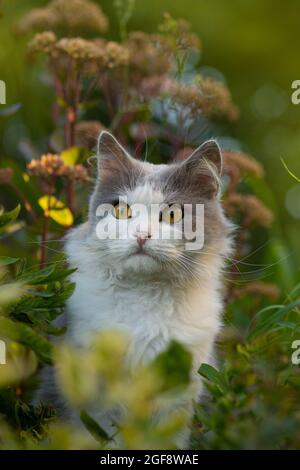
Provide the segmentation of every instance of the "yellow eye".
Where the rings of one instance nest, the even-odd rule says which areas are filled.
[[[116,219],[128,219],[132,217],[132,212],[130,207],[124,202],[120,202],[114,206],[114,209],[113,214]]]
[[[183,211],[180,205],[173,205],[168,208],[164,209],[162,213],[162,220],[167,223],[171,225],[172,225],[179,222],[183,217]]]

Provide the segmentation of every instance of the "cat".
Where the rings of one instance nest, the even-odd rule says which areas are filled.
[[[214,343],[222,325],[223,291],[222,273],[226,260],[232,249],[232,226],[223,213],[220,200],[220,182],[222,170],[222,153],[216,141],[210,140],[201,145],[185,161],[156,165],[133,158],[109,132],[103,131],[99,137],[97,154],[98,172],[95,187],[90,199],[88,220],[68,234],[65,248],[70,265],[78,269],[72,276],[77,286],[67,305],[68,317],[67,341],[76,346],[88,348],[93,332],[116,328],[128,335],[131,340],[127,358],[131,365],[149,362],[174,339],[179,342],[191,352],[193,360],[191,396],[188,403],[181,404],[192,416],[192,399],[198,399],[201,392],[201,379],[197,371],[202,363],[214,364]],[[194,228],[198,220],[193,208],[197,205],[204,207],[204,225],[201,219],[204,238],[203,248],[186,250],[186,241],[183,225],[186,204],[192,206],[189,216]],[[149,212],[150,204],[165,207],[152,227],[150,217],[139,227],[134,226],[132,214],[134,204],[143,204]],[[110,432],[115,417],[108,412],[100,417],[101,424]],[[105,225],[109,238],[98,237]],[[119,237],[114,237],[109,233],[118,225]],[[108,209],[99,215],[99,209],[105,204]],[[126,229],[126,236],[121,237],[122,231],[123,224]],[[174,237],[175,231],[181,233],[181,237]]]

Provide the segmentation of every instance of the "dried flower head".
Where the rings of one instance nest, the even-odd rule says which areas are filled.
[[[243,218],[242,223],[245,227],[249,227],[253,223],[257,223],[263,226],[268,227],[272,224],[273,220],[273,215],[272,211],[263,204],[257,197],[253,195],[236,193],[233,193],[228,195],[228,196],[224,202],[224,209],[228,216],[232,217],[238,213],[243,214]]]
[[[108,68],[114,68],[116,67],[128,65],[129,61],[129,51],[123,46],[113,41],[109,41],[106,45],[105,51],[106,55],[106,64]]]
[[[63,172],[63,169],[65,165],[63,159],[59,155],[55,154],[49,154],[51,153],[42,155],[40,159],[35,159],[30,162],[27,167],[29,174],[43,178],[46,178],[54,176],[61,176]]]
[[[229,176],[229,186],[228,188],[231,193],[235,192],[238,185],[241,179],[241,175],[244,173],[249,173],[254,175],[258,177],[263,177],[264,173],[263,166],[253,158],[243,153],[234,151],[223,151],[224,159],[224,173]]]
[[[160,95],[164,87],[165,76],[157,75],[146,77],[135,83],[130,90],[131,97],[135,97],[137,96],[144,101],[148,101]]]
[[[236,121],[239,116],[239,111],[237,107],[233,102],[229,91],[227,87],[222,83],[209,78],[199,80],[198,84],[200,91],[204,98],[204,110],[205,114],[218,118],[226,118],[230,121]]]
[[[11,180],[13,175],[13,169],[11,168],[1,168],[0,171],[0,184],[6,184],[10,183]]]
[[[62,159],[60,155],[54,154],[46,154],[41,156],[41,158],[32,160],[27,166],[28,171],[30,175],[37,176],[41,178],[43,183],[49,185],[50,182],[57,177],[66,177],[73,180],[80,181],[84,182],[88,180],[88,174],[86,169],[81,165],[76,165],[74,166],[65,164],[64,160]]]
[[[82,146],[87,148],[91,150],[95,148],[97,141],[99,135],[101,131],[105,129],[105,126],[101,122],[97,121],[82,121],[77,123],[75,127],[76,143],[78,146]]]
[[[98,73],[99,69],[102,70],[106,63],[105,51],[97,46],[93,41],[80,38],[62,38],[56,43],[52,52],[51,53],[51,67],[55,75],[60,76],[64,82],[66,75],[67,77],[72,69],[78,73],[79,71],[82,76],[90,76]],[[67,89],[65,93],[69,93]]]
[[[45,8],[39,8],[33,9],[22,18],[19,22],[16,27],[16,31],[19,33],[26,33],[32,30],[35,31],[51,30],[55,30],[57,22],[57,17],[54,11],[47,7]]]
[[[241,152],[231,151],[224,151],[223,153],[224,159],[225,169],[225,173],[227,168],[234,166],[243,172],[250,173],[258,177],[263,177],[264,173],[263,167],[258,161],[251,157]]]
[[[197,35],[191,31],[191,24],[187,21],[183,19],[174,19],[169,13],[165,13],[163,23],[158,27],[168,45],[176,52],[179,50],[186,50],[190,48],[200,49],[201,45],[201,41]]]
[[[203,114],[208,117],[221,119],[225,118],[231,121],[235,121],[238,117],[238,109],[233,102],[229,91],[223,83],[207,78],[199,80],[196,84],[189,85],[184,84],[172,79],[166,80],[163,87],[164,94],[172,97],[173,101],[176,102],[190,110],[191,115],[196,116]]]
[[[33,30],[37,31],[50,30],[58,32],[66,32],[69,34],[91,32],[96,32],[101,33],[106,32],[108,25],[108,20],[99,6],[89,0],[52,0],[46,7],[34,9],[24,16],[17,26],[18,31],[24,33]]]
[[[48,54],[51,54],[54,50],[57,39],[56,35],[51,31],[45,31],[41,33],[37,33],[30,42],[28,46],[29,47],[29,51],[35,53],[40,52]]]
[[[61,71],[70,70],[69,65],[71,61],[80,67],[80,72],[89,75],[97,74],[105,69],[111,69],[127,65],[129,61],[129,53],[127,49],[118,43],[111,41],[106,41],[101,39],[95,40],[87,40],[79,37],[73,38],[74,37],[62,38],[55,42],[55,38],[54,33],[47,32],[36,35],[30,45],[30,51],[35,52],[46,52],[51,58],[52,67],[56,73]]]
[[[75,181],[76,182],[88,182],[89,178],[87,170],[83,165],[79,164],[72,166],[65,165],[65,170],[64,168],[63,176],[65,176],[71,180]]]
[[[59,40],[56,44],[55,49],[56,53],[63,53],[71,58],[76,61],[99,60],[104,60],[104,52],[97,48],[93,41],[86,40],[78,37],[79,38],[63,38]]]
[[[156,75],[164,75],[170,70],[171,64],[170,58],[161,46],[162,39],[157,35],[137,31],[130,33],[128,38],[125,44],[129,51],[130,55],[130,65],[132,72],[138,74],[138,76],[146,77]]]
[[[103,39],[96,39],[92,41],[96,47],[103,55],[103,65],[109,69],[120,67],[128,65],[129,61],[129,53],[128,49],[124,46],[116,42],[112,41],[107,41]]]

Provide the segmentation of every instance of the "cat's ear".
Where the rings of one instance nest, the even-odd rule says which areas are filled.
[[[199,190],[203,196],[211,198],[217,195],[219,191],[220,181],[222,172],[223,162],[221,149],[215,140],[208,140],[196,149],[194,151],[181,165],[181,170],[184,170],[186,177],[191,179],[199,186]]]
[[[117,140],[113,135],[106,131],[102,131],[99,137],[98,142],[97,159],[98,157],[98,175],[101,180],[105,180],[109,179],[113,176],[117,176],[118,174],[124,176],[128,175],[130,171],[135,164],[135,161]]]
[[[196,149],[194,151],[190,156],[186,162],[187,164],[189,160],[191,164],[194,161],[198,162],[201,166],[205,161],[212,169],[219,178],[222,173],[223,162],[222,153],[220,148],[218,144],[215,140],[212,139],[205,142]]]

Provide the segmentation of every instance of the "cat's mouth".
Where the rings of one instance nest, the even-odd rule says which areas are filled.
[[[152,259],[157,261],[157,260],[154,255],[146,251],[142,248],[137,248],[134,252],[130,253],[129,257],[130,256],[134,256],[133,257],[139,256],[143,256],[148,257]]]
[[[142,249],[138,249],[132,253],[131,252],[131,256],[137,256],[139,255],[152,257],[151,255],[144,250]]]

